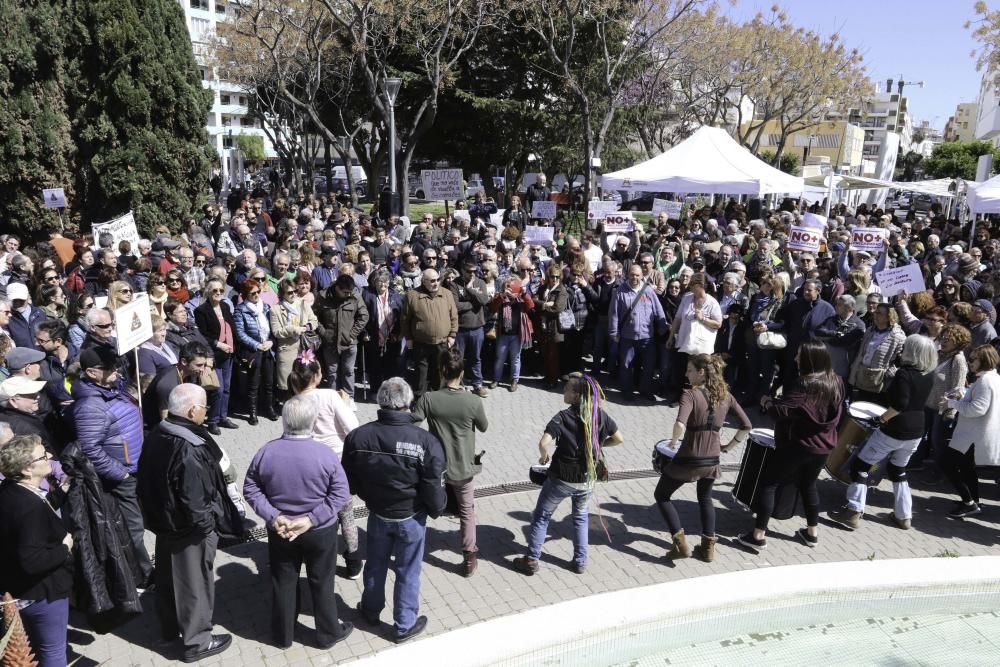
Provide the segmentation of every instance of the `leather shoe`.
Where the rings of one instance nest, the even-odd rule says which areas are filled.
[[[427,621],[427,617],[422,615],[416,619],[416,621],[412,627],[404,633],[398,634],[394,637],[394,641],[396,644],[400,644],[410,640],[420,634],[426,629]]]
[[[219,634],[217,635],[212,635],[209,645],[203,650],[185,652],[182,661],[186,663],[193,663],[218,654],[226,650],[232,644],[232,636],[228,634]]]
[[[218,424],[210,424],[206,427],[209,433],[216,436],[221,435],[221,430]]]
[[[375,626],[379,625],[380,621],[378,614],[372,615],[365,611],[362,607],[360,601],[355,608],[359,615],[371,626]]]
[[[230,429],[237,429],[238,425],[235,422],[228,418],[223,418],[225,419],[220,420],[218,424],[221,428]]]
[[[252,426],[256,426],[259,422],[257,417],[255,414],[251,414],[247,419],[247,423]]]
[[[328,650],[332,648],[337,644],[347,639],[352,633],[354,629],[354,625],[349,622],[341,622],[341,634],[333,641],[326,644],[318,644],[318,648],[322,650]]]

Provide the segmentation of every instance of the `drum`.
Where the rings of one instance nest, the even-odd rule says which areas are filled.
[[[858,401],[850,404],[848,417],[842,421],[838,434],[838,443],[827,459],[826,470],[834,478],[846,484],[850,483],[849,463],[855,451],[859,450],[876,426],[878,419],[887,409],[874,403]],[[870,475],[869,484],[877,485],[877,481],[873,482],[874,475]],[[877,480],[882,480],[880,475]]]
[[[745,447],[739,472],[732,491],[733,499],[746,510],[755,511],[758,490],[768,459],[774,455],[774,431],[769,429],[753,429]],[[776,491],[774,509],[771,517],[781,520],[788,519],[795,515],[798,496],[797,488],[792,484],[781,484]]]
[[[679,448],[672,448],[669,446],[672,441],[668,438],[657,442],[654,447],[652,459],[652,466],[655,471],[661,473],[667,466],[676,454]]]
[[[529,478],[531,482],[542,487],[548,477],[549,465],[534,464],[529,469]]]

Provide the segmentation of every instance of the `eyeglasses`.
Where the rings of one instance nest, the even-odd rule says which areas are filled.
[[[197,266],[203,266],[206,264],[205,260],[197,260],[193,263]]]
[[[642,260],[640,263],[644,265],[651,265],[654,263],[650,260]]]
[[[38,338],[36,335],[35,339],[35,343],[39,345],[42,345],[47,343],[52,342],[52,339],[44,339]]]
[[[223,294],[225,290],[219,289],[213,289],[215,290],[210,290],[210,294],[219,295]]]
[[[46,461],[52,459],[53,457],[48,451],[44,451],[43,455],[30,461],[29,465],[39,462]]]
[[[95,324],[94,327],[98,329],[102,329],[103,330],[111,328],[114,326],[113,323],[107,323],[105,324]]]
[[[428,260],[436,260],[439,258],[435,255],[431,256],[425,256],[425,259]]]
[[[180,283],[183,281],[179,278],[169,278],[165,281],[169,284],[172,283]]]
[[[54,274],[53,275],[49,275],[44,278],[45,282],[52,281],[57,281],[59,280],[59,276]]]
[[[18,394],[17,397],[24,398],[31,401],[36,401],[40,398],[38,392],[30,394]]]
[[[261,293],[260,290],[256,290],[248,293],[248,296],[256,296],[260,294]]]
[[[283,293],[286,296],[294,295],[297,293],[293,290],[288,290]]]
[[[126,288],[127,289],[121,289],[120,288],[119,293],[124,294],[131,294],[134,292],[130,289]]]

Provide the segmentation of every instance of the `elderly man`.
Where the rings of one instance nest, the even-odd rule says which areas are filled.
[[[739,288],[739,277],[736,273],[726,272],[722,277],[719,293],[719,305],[723,313],[729,312],[729,306],[736,304],[744,313],[748,307],[749,299]]]
[[[358,495],[369,509],[367,529],[367,562],[363,574],[364,589],[358,610],[368,623],[375,625],[385,604],[385,580],[392,558],[395,574],[394,611],[395,643],[402,643],[420,634],[426,628],[427,616],[419,616],[420,571],[423,558],[427,515],[435,519],[444,510],[446,503],[445,483],[446,461],[442,445],[436,437],[415,425],[409,407],[413,401],[413,392],[403,379],[396,377],[385,381],[378,390],[377,397],[379,408],[377,420],[355,429],[346,437],[342,459],[352,493]]]
[[[439,374],[438,363],[441,351],[455,344],[458,330],[458,315],[457,304],[453,295],[449,290],[441,289],[439,274],[435,269],[427,269],[423,273],[420,287],[407,293],[401,321],[401,334],[406,340],[407,348],[411,350],[417,373],[416,393],[418,398],[428,391],[428,386],[433,390],[439,389]]]
[[[272,634],[274,645],[288,649],[293,643],[295,622],[299,611],[298,584],[300,567],[304,563],[313,603],[313,614],[316,624],[316,647],[326,650],[344,639],[354,630],[351,623],[340,623],[334,591],[337,550],[337,515],[350,501],[350,491],[344,470],[335,452],[326,444],[311,437],[317,417],[317,403],[308,397],[298,396],[287,401],[283,408],[283,435],[258,450],[249,466],[244,485],[244,496],[252,508],[266,523],[268,530],[268,548],[272,595]]]
[[[112,313],[109,310],[95,307],[88,310],[84,322],[87,333],[80,347],[80,352],[87,349],[96,348],[103,354],[117,358],[117,365],[118,375],[127,382],[134,379],[134,355],[123,355],[119,357],[117,353],[117,340],[115,334],[115,327]]]
[[[201,295],[206,277],[205,271],[203,267],[195,266],[195,255],[193,250],[189,247],[184,247],[177,250],[178,261],[178,265],[183,274],[189,290],[193,295]]]
[[[242,532],[242,520],[228,496],[220,464],[224,455],[203,425],[207,414],[207,400],[204,388],[185,383],[176,386],[169,395],[167,417],[150,432],[138,471],[138,489],[147,525],[156,536],[156,606],[163,641],[172,643],[180,636],[184,647],[182,660],[186,663],[196,662],[225,651],[233,641],[229,634],[212,634],[215,580],[213,568],[219,536],[238,537]]]
[[[368,311],[361,297],[355,290],[354,277],[343,272],[336,280],[316,301],[314,308],[319,324],[319,333],[322,340],[321,357],[331,389],[340,389],[353,399],[355,388],[355,365],[357,358],[359,336],[364,332],[369,316]]]
[[[642,252],[638,258],[638,263],[641,269],[643,280],[648,283],[657,296],[662,296],[666,288],[666,281],[662,272],[656,270],[654,266],[655,262],[653,254],[648,252]]]
[[[315,282],[317,290],[327,290],[333,283],[339,274],[338,269],[340,262],[340,252],[335,246],[323,245],[320,253],[321,263],[312,270],[312,277]]]
[[[288,270],[291,264],[289,253],[285,252],[277,252],[272,261],[272,270],[267,279],[272,291],[276,293],[280,293],[279,285],[282,281],[288,279],[294,279],[295,273]]]
[[[855,313],[856,300],[852,295],[841,295],[834,300],[836,312],[818,327],[815,332],[815,338],[825,343],[830,353],[833,370],[844,382],[847,387],[851,365],[858,352],[860,343],[866,330],[865,324]]]
[[[39,414],[39,398],[45,386],[45,382],[22,376],[15,376],[0,382],[0,421],[6,422],[16,435],[39,435],[48,448],[54,448],[65,443],[58,443],[53,439],[50,431]]]
[[[8,326],[8,330],[12,339],[18,347],[35,348],[34,328],[41,321],[46,319],[45,312],[30,303],[28,287],[22,283],[9,283],[7,287],[7,296],[11,304],[11,314]]]
[[[652,381],[656,365],[655,335],[666,331],[667,325],[664,312],[659,300],[650,285],[643,278],[640,265],[632,265],[628,271],[627,282],[620,287],[611,300],[608,317],[609,334],[611,341],[618,343],[619,386],[624,400],[631,401],[634,397],[632,392],[634,375],[639,368],[640,392],[649,399],[653,400]]]

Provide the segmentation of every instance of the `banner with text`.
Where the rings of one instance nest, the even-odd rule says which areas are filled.
[[[591,200],[588,204],[588,220],[599,221],[605,219],[608,215],[617,211],[619,206],[618,202],[607,200]]]
[[[925,291],[926,287],[919,265],[915,263],[882,271],[876,274],[876,280],[884,297],[888,298],[905,291],[909,294]]]
[[[557,203],[554,201],[533,201],[532,206],[531,217],[534,219],[546,219],[551,220],[556,218],[557,210]]]
[[[92,230],[93,236],[96,242],[104,232],[112,235],[113,239],[112,248],[117,249],[120,241],[125,240],[129,241],[132,255],[138,256],[138,242],[140,238],[132,212],[131,211],[126,214],[110,221],[93,225]]]
[[[654,198],[652,212],[655,217],[664,212],[670,220],[679,220],[682,208],[682,203],[678,201],[672,201]]]
[[[149,299],[147,293],[136,293],[132,301],[114,310],[115,324],[115,333],[119,356],[126,353],[152,338],[153,332]]]
[[[464,199],[465,193],[463,178],[463,173],[461,169],[440,169],[436,170],[421,170],[421,177],[426,200],[453,200]]]
[[[66,208],[66,200],[64,190],[63,188],[52,188],[50,189],[44,189],[42,191],[45,208]]]
[[[851,249],[857,251],[866,251],[875,253],[879,253],[883,251],[883,242],[886,237],[886,230],[879,228],[869,228],[855,227],[851,232]]]
[[[502,227],[503,223],[503,217],[505,213],[506,209],[498,209],[497,213],[490,214],[489,225],[497,227]]]
[[[604,223],[604,231],[608,233],[631,233],[635,228],[635,221],[630,211],[620,211],[606,216]]]
[[[554,227],[535,226],[529,225],[524,228],[523,237],[524,242],[529,245],[552,245],[553,241]]]
[[[795,250],[811,252],[819,252],[821,234],[815,228],[796,226],[791,226],[788,237],[787,247],[791,250]]]

